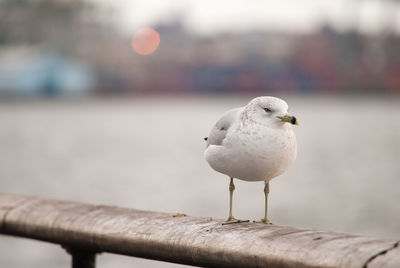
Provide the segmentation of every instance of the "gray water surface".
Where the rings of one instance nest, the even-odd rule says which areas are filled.
[[[197,216],[225,218],[228,212],[228,177],[213,171],[203,159],[204,138],[221,114],[228,109],[248,103],[248,97],[209,97],[161,98],[157,97],[107,100],[7,102],[0,102],[0,192],[33,195],[45,197],[174,213],[180,212]],[[269,217],[276,224],[319,229],[396,239],[400,238],[400,99],[365,98],[287,97],[291,112],[299,119],[300,125],[296,129],[298,144],[298,159],[288,171],[271,182]],[[0,236],[0,267],[69,267],[70,258],[60,247],[37,241]],[[244,182],[235,180],[236,188],[234,199],[234,216],[245,219],[261,219],[264,209],[263,182]],[[98,257],[98,267],[174,267],[178,265],[114,255],[103,254]]]

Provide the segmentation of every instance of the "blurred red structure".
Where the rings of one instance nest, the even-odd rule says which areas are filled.
[[[196,93],[203,92],[266,93],[282,92],[289,93],[320,93],[339,94],[343,93],[376,94],[400,94],[400,36],[393,31],[386,31],[378,34],[364,35],[355,30],[339,31],[327,24],[315,32],[306,34],[263,31],[234,32],[208,36],[200,36],[188,30],[179,18],[138,32],[133,39],[123,34],[107,21],[107,16],[102,16],[100,20],[89,19],[101,13],[83,1],[57,2],[46,0],[41,0],[39,4],[30,5],[22,1],[0,1],[0,56],[4,47],[12,45],[38,46],[45,50],[53,51],[72,59],[78,59],[96,72],[97,86],[94,92],[101,94],[135,93],[139,94],[156,93]],[[32,19],[37,19],[39,23],[31,24]],[[0,79],[5,73],[0,69]],[[158,47],[161,38],[163,44]],[[51,14],[59,14],[58,18]]]

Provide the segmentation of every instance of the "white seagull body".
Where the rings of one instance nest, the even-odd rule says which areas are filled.
[[[213,169],[230,177],[232,183],[232,178],[235,178],[247,181],[265,181],[267,185],[270,180],[286,171],[296,158],[297,151],[296,138],[293,130],[291,124],[297,124],[296,118],[288,114],[288,106],[286,102],[278,98],[272,97],[257,97],[249,102],[246,106],[227,111],[213,127],[207,139],[207,147],[204,154],[207,161]]]

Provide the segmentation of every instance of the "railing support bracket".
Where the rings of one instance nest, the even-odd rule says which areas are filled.
[[[95,268],[96,264],[95,263],[96,253],[94,252],[81,249],[68,246],[61,246],[71,255],[72,259],[72,268]]]

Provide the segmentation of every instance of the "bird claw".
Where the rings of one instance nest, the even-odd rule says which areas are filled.
[[[252,221],[255,223],[261,223],[270,225],[274,224],[268,220],[270,219],[264,219],[266,218],[262,219],[258,221]]]
[[[229,217],[224,223],[221,224],[223,225],[232,224],[236,223],[249,222],[249,220],[240,220],[233,217]]]

